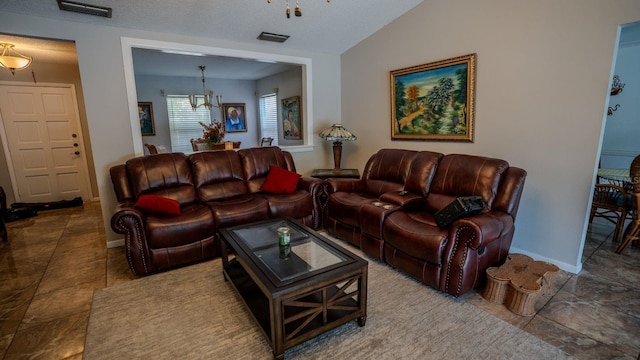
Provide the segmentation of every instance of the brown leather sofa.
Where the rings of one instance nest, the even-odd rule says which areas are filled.
[[[277,194],[261,192],[261,187],[269,173],[270,166],[277,166],[295,172],[295,167],[291,154],[276,147],[242,149],[238,151],[205,151],[187,155],[180,153],[167,153],[133,158],[110,169],[110,174],[116,196],[119,204],[111,220],[112,230],[125,236],[125,249],[130,268],[135,275],[151,274],[159,270],[218,256],[219,252],[217,229],[270,218],[289,216],[315,229],[320,227],[321,208],[319,199],[324,190],[322,180],[303,177],[299,179],[296,190],[291,193]],[[138,196],[147,195],[158,195],[178,201],[180,205],[180,215],[166,215],[143,211],[135,206]]]
[[[515,230],[514,223],[526,176],[524,169],[509,166],[507,161],[479,156],[453,154],[445,155],[435,152],[392,149],[382,149],[368,159],[361,179],[328,179],[329,198],[325,209],[324,226],[328,232],[360,248],[369,255],[443,292],[458,296],[480,285],[484,281],[485,268],[502,264],[506,259]],[[485,209],[479,214],[457,219],[447,227],[438,228],[433,214],[459,197],[481,195]]]

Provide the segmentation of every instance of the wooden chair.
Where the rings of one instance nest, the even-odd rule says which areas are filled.
[[[260,147],[266,147],[271,146],[272,142],[273,142],[273,138],[271,137],[263,137],[261,140]]]
[[[640,242],[640,217],[639,213],[640,203],[640,154],[634,158],[631,164],[629,173],[632,186],[631,201],[629,212],[632,214],[632,220],[624,232],[623,240],[617,248],[616,253],[620,254],[634,241]]]
[[[150,154],[158,154],[158,151],[155,145],[151,144],[144,144],[144,145],[148,150]]]
[[[596,184],[594,190],[593,198],[589,221],[591,223],[595,217],[600,217],[607,220],[615,225],[615,230],[613,236],[613,241],[618,242],[622,234],[627,212],[628,204],[627,193],[623,187],[611,184]]]

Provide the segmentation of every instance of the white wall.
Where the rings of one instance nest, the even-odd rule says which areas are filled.
[[[344,167],[363,167],[368,157],[380,148],[401,148],[438,151],[445,153],[466,153],[501,158],[529,171],[518,215],[512,250],[524,252],[555,263],[567,270],[578,271],[581,267],[581,250],[586,231],[586,217],[591,195],[611,72],[618,25],[640,19],[640,2],[629,0],[610,2],[594,0],[550,0],[528,1],[498,0],[473,1],[455,0],[428,0],[343,54],[341,71],[343,124],[358,136],[358,141],[349,144],[343,153]],[[474,143],[390,141],[390,71],[477,52],[477,73],[475,139]]]
[[[620,107],[612,115],[607,117],[605,132],[602,145],[601,164],[602,168],[624,168],[628,169],[634,157],[640,154],[640,118],[640,67],[640,41],[632,44],[620,45],[616,60],[614,74],[619,75],[621,82],[626,84],[622,92],[610,98],[608,106],[615,107],[618,103]]]
[[[268,45],[260,46],[229,42],[208,37],[203,38],[179,36],[174,34],[150,32],[136,30],[62,21],[19,14],[0,12],[0,32],[20,35],[72,40],[76,42],[81,77],[97,180],[108,241],[119,239],[123,236],[111,232],[110,219],[115,208],[116,202],[109,176],[109,167],[122,163],[134,156],[133,141],[127,98],[121,41],[121,37],[218,47],[310,58],[313,64],[312,69],[315,133],[319,132],[326,123],[334,122],[340,118],[340,58],[336,55],[290,51],[284,51],[280,48]],[[325,153],[329,150],[320,148],[313,152],[293,153],[299,173],[308,174],[316,167],[327,161]]]

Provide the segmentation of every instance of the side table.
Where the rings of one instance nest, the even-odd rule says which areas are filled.
[[[311,175],[311,177],[322,179],[333,178],[350,178],[359,179],[360,177],[358,169],[314,169]]]

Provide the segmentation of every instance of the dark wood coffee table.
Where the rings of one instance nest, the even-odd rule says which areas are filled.
[[[274,357],[283,360],[285,350],[355,319],[361,327],[366,323],[367,261],[327,240],[311,229],[289,218],[258,222],[219,230],[222,236],[221,253],[225,280],[229,280],[249,309],[272,348]],[[280,247],[276,229],[281,226],[290,227],[291,248]]]

